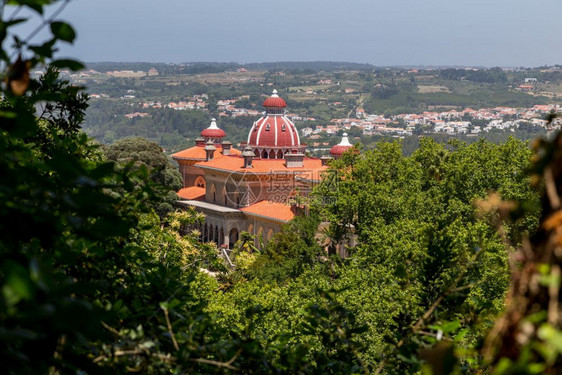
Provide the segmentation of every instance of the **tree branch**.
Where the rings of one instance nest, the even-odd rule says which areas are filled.
[[[179,351],[179,346],[177,342],[174,334],[172,328],[169,318],[168,310],[165,308],[161,308],[163,309],[167,325],[168,330],[171,336],[172,341],[175,349],[177,351]]]

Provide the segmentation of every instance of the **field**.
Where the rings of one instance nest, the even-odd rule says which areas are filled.
[[[438,86],[422,85],[418,85],[418,92],[423,94],[427,93],[444,92],[450,92],[449,88],[445,86]]]

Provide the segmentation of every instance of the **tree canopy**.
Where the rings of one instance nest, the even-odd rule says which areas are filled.
[[[179,178],[157,144],[138,139],[125,140],[103,151],[79,129],[87,102],[82,90],[59,78],[57,68],[81,69],[79,61],[52,59],[58,42],[72,42],[76,35],[70,24],[42,16],[45,4],[66,5],[63,1],[13,0],[8,5],[29,8],[39,16],[39,24],[50,28],[51,38],[40,46],[16,37],[13,42],[19,58],[2,48],[0,58],[4,65],[0,121],[0,362],[7,374],[70,373],[256,373],[339,374],[360,373],[558,373],[561,367],[560,256],[560,162],[561,136],[536,144],[534,155],[525,143],[513,139],[498,145],[488,142],[439,144],[426,138],[412,155],[404,156],[398,143],[380,143],[373,151],[349,152],[334,161],[311,196],[298,198],[311,212],[290,222],[260,251],[250,234],[242,233],[234,251],[235,269],[225,264],[214,243],[200,243],[198,228],[204,218],[191,209],[167,213],[159,211]],[[1,42],[25,19],[0,19]],[[46,68],[42,79],[30,79],[30,69]],[[332,254],[337,247],[345,247],[347,258]]]
[[[163,153],[162,148],[156,143],[140,138],[127,138],[118,141],[104,148],[106,158],[115,162],[122,167],[134,169],[146,168],[151,181],[162,188],[161,198],[152,205],[151,205],[161,217],[173,211],[173,207],[177,199],[176,192],[183,187],[182,177],[173,161]]]

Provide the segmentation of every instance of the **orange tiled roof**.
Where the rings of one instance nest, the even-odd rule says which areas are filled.
[[[176,153],[172,154],[172,158],[184,159],[188,159],[205,160],[206,158],[206,153],[203,147],[199,146],[196,146],[180,151]],[[224,156],[222,153],[222,148],[217,146],[217,150],[214,155],[214,159],[219,159]],[[232,155],[240,155],[242,151],[232,148],[230,151]]]
[[[285,159],[268,159],[254,158],[252,162],[252,168],[250,169],[243,168],[244,164],[244,159],[240,156],[226,156],[221,158],[216,158],[212,160],[199,163],[196,164],[197,167],[215,169],[234,172],[239,172],[243,173],[247,172],[256,173],[268,173],[297,171],[316,171],[320,172],[325,170],[329,167],[322,165],[321,159],[305,157],[303,163],[303,167],[288,168],[285,164]]]
[[[285,204],[279,203],[272,203],[267,200],[263,200],[247,207],[241,208],[240,210],[247,214],[252,215],[259,216],[285,222],[293,219],[295,215],[290,206]]]
[[[205,188],[194,186],[191,187],[183,188],[178,191],[177,194],[180,198],[190,200],[205,200]]]

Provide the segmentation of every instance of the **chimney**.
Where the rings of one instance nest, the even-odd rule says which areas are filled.
[[[304,165],[304,159],[305,155],[302,153],[286,153],[285,156],[286,163],[286,167],[289,168],[303,167]]]
[[[325,156],[325,155],[320,158],[321,160],[322,166],[326,166],[331,159],[332,161],[332,158],[328,156]]]
[[[230,155],[230,151],[232,146],[232,143],[228,141],[224,141],[221,143],[222,147],[222,154],[226,156],[226,155]]]
[[[251,146],[246,146],[243,152],[242,151],[242,156],[244,159],[244,168],[252,168],[252,161],[254,157],[254,153],[252,150]]]
[[[214,156],[214,152],[216,151],[216,148],[211,140],[210,140],[208,141],[207,141],[206,145],[204,148],[204,149],[206,153],[206,161],[212,160]]]
[[[200,137],[199,137],[195,139],[196,146],[203,147],[205,146],[205,142],[204,138]]]

